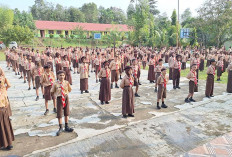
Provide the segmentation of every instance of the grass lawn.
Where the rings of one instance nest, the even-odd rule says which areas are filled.
[[[5,61],[5,56],[4,51],[0,51],[0,61]]]

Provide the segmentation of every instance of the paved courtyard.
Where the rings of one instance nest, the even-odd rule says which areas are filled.
[[[74,133],[63,133],[58,137],[55,136],[58,126],[56,116],[52,111],[53,107],[52,102],[49,103],[50,111],[47,117],[43,115],[45,108],[41,92],[39,101],[35,102],[35,90],[27,90],[28,86],[11,71],[6,69],[5,62],[0,62],[0,66],[4,69],[6,75],[12,85],[8,92],[9,97],[13,113],[12,122],[16,139],[13,144],[15,148],[11,151],[0,150],[0,156],[14,155],[23,156],[34,156],[38,157],[45,156],[75,156],[106,157],[110,156],[121,157],[126,157],[131,156],[135,157],[158,156],[179,156],[194,157],[202,155],[209,156],[217,156],[221,153],[225,156],[231,155],[231,144],[232,112],[232,95],[225,92],[227,86],[223,84],[215,84],[215,97],[210,99],[204,98],[205,86],[205,81],[200,81],[199,92],[194,95],[197,102],[189,104],[184,104],[184,99],[188,93],[188,81],[185,76],[181,78],[181,90],[173,90],[171,80],[168,84],[168,89],[166,105],[169,105],[168,109],[156,110],[156,93],[154,93],[154,84],[150,84],[147,80],[147,71],[142,71],[141,85],[139,89],[140,98],[136,98],[135,107],[135,118],[131,118],[123,119],[121,113],[121,103],[122,89],[112,89],[112,99],[109,105],[100,105],[98,98],[100,84],[95,82],[94,73],[90,73],[89,84],[89,94],[81,94],[79,88],[79,75],[73,73],[73,90],[70,94],[71,113],[70,118],[70,126],[74,128]],[[224,145],[220,147],[220,142]]]

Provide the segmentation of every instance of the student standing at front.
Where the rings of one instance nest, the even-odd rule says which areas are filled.
[[[57,99],[57,116],[59,125],[59,129],[57,133],[57,135],[58,137],[63,130],[62,123],[62,111],[64,111],[65,123],[65,131],[68,132],[73,132],[73,128],[70,128],[68,125],[68,117],[70,113],[69,106],[69,99],[68,95],[71,91],[71,87],[69,82],[65,80],[64,81],[65,76],[65,72],[64,71],[60,71],[57,73],[58,77],[58,81],[54,83],[51,89],[51,94],[55,96]]]
[[[168,80],[168,77],[166,75],[166,68],[162,68],[161,71],[161,75],[158,77],[157,82],[158,86],[157,99],[157,109],[161,109],[162,106],[162,108],[166,108],[169,107],[165,105],[164,100],[166,97],[166,88]],[[159,104],[160,98],[162,100],[162,104],[160,108]]]

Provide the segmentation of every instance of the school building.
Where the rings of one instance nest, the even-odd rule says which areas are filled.
[[[88,38],[91,36],[93,36],[93,33],[101,33],[101,35],[105,35],[109,33],[111,30],[115,30],[123,32],[127,32],[130,31],[130,30],[127,25],[119,24],[108,24],[88,23],[83,23],[71,22],[51,21],[44,21],[36,20],[35,23],[37,31],[36,33],[36,37],[39,37],[44,38],[49,37],[50,34],[53,34],[54,37],[60,37],[60,36],[62,33],[63,37],[69,36],[68,37],[73,34],[73,30],[77,28],[77,27],[81,27],[85,32],[86,37]]]

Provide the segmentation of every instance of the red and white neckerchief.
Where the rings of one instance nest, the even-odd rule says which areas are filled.
[[[108,70],[106,69],[105,68],[106,72],[106,78],[110,77],[109,76]]]
[[[199,59],[197,59],[197,67],[199,70],[200,63]]]
[[[58,58],[57,60],[57,64],[61,62],[61,58]]]
[[[133,87],[134,82],[133,81],[133,77],[129,77],[130,87]]]
[[[60,83],[61,91],[62,99],[63,109],[66,105],[65,100],[64,87],[62,82],[58,82]]]
[[[83,73],[86,73],[87,69],[86,65],[84,63]]]
[[[213,75],[215,75],[215,67],[211,66],[213,69]]]
[[[133,69],[133,74],[136,78],[137,75],[137,72],[136,65]]]
[[[179,73],[181,70],[181,62],[179,60],[178,63]]]
[[[222,71],[224,71],[224,62],[223,60],[221,65]]]
[[[164,77],[161,73],[161,77],[163,78],[164,81],[163,86],[165,89],[167,85],[167,79],[166,81],[165,75]]]
[[[99,70],[101,70],[101,57],[99,60]]]
[[[65,62],[67,67],[69,67],[69,61],[67,61]]]
[[[52,87],[53,85],[53,80],[50,75],[49,73],[48,78],[51,84]]]
[[[176,61],[176,59],[177,58],[173,57],[173,61]]]
[[[37,53],[37,57],[40,57],[40,55],[41,54]]]
[[[119,67],[117,61],[116,64],[116,71],[118,71]]]
[[[197,83],[197,78],[196,74],[197,76],[196,71],[191,70],[192,73],[194,77],[194,82],[196,86],[198,82]]]
[[[79,56],[75,55],[76,62],[78,62],[78,57]]]
[[[41,76],[41,72],[39,67],[38,70],[38,75]]]

